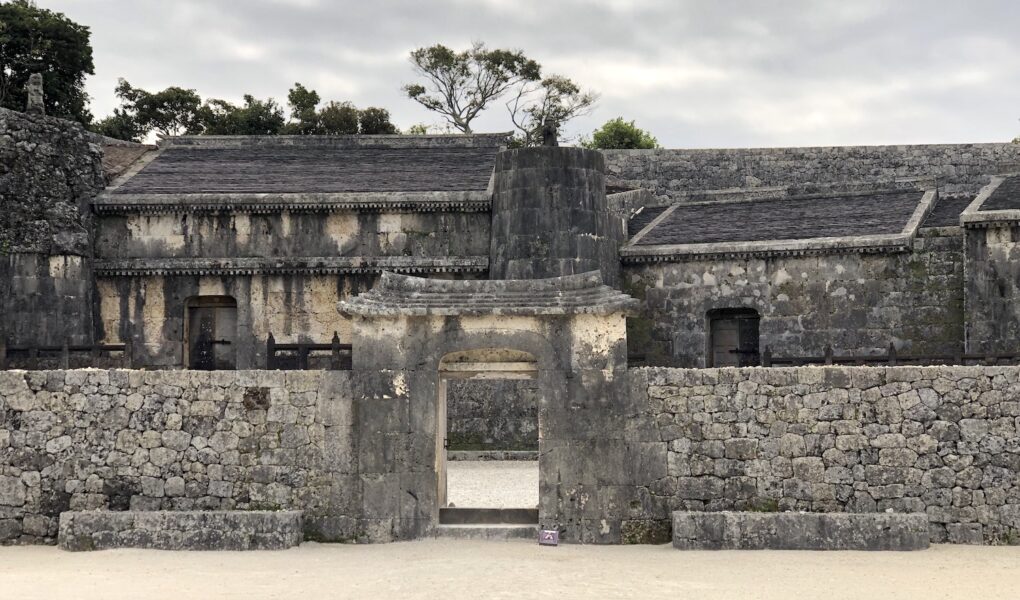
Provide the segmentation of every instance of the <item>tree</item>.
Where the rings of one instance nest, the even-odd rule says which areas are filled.
[[[305,135],[316,133],[319,128],[319,118],[317,107],[321,99],[319,95],[315,90],[311,90],[299,83],[295,83],[288,93],[288,104],[291,109],[291,116],[292,122],[287,125],[287,133]]]
[[[75,23],[62,14],[39,8],[27,0],[15,0],[0,5],[0,106],[19,111],[25,110],[26,99],[25,88],[30,75],[37,72],[43,74],[46,114],[78,121],[87,125],[93,120],[88,108],[89,98],[84,88],[85,75],[94,74],[94,68],[89,28]]]
[[[207,101],[203,106],[199,115],[203,135],[278,135],[285,125],[284,111],[272,98],[262,101],[247,93],[244,97],[244,105],[239,107],[223,100],[215,99]]]
[[[360,133],[364,135],[383,134],[398,134],[401,132],[397,128],[390,120],[390,115],[388,110],[376,107],[369,107],[359,112]]]
[[[656,138],[645,131],[635,126],[634,121],[626,122],[621,116],[606,122],[600,129],[593,132],[592,139],[583,141],[582,145],[587,148],[602,149],[651,149],[659,147]]]
[[[134,117],[120,108],[115,108],[112,115],[93,123],[89,128],[94,132],[111,138],[129,141],[140,141],[144,137],[145,133],[139,125]]]
[[[517,93],[506,105],[517,133],[512,145],[517,146],[534,146],[542,143],[542,128],[548,118],[560,130],[564,124],[575,117],[589,114],[598,98],[597,94],[591,91],[584,91],[570,79],[557,75],[552,75],[536,82],[525,83],[520,86]]]
[[[424,83],[407,84],[402,88],[408,97],[430,110],[439,113],[455,128],[464,133],[471,133],[470,123],[493,101],[501,96],[514,86],[525,82],[540,80],[540,64],[528,58],[519,50],[488,50],[484,44],[475,42],[470,50],[456,52],[440,44],[425,48],[418,48],[410,53],[410,59],[415,72],[425,79]]]
[[[355,134],[359,133],[359,111],[351,102],[329,102],[320,111],[318,116],[319,124],[319,133],[333,135]]]
[[[202,132],[202,100],[195,90],[176,87],[169,87],[161,91],[153,93],[131,86],[125,79],[120,79],[115,91],[122,103],[122,109],[133,117],[146,135],[153,130],[166,137],[184,134],[197,134]]]

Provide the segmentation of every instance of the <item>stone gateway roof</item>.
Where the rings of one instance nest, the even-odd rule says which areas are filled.
[[[601,274],[596,272],[552,278],[528,280],[448,280],[414,277],[385,272],[376,286],[370,291],[338,304],[338,309],[342,315],[389,316],[459,315],[466,316],[495,315],[521,316],[587,314],[608,314],[636,310],[639,304],[637,300],[603,284]]]
[[[501,134],[464,136],[339,136],[197,137],[173,138],[164,143],[160,153],[139,171],[110,192],[114,194],[227,194],[468,191],[487,190],[496,154],[507,139]]]

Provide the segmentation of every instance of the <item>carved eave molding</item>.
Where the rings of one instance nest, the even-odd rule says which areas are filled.
[[[298,274],[313,275],[377,274],[387,271],[406,274],[461,273],[483,273],[489,268],[488,256],[441,258],[389,257],[323,257],[301,258],[181,258],[96,260],[93,268],[99,277],[175,276],[211,276],[290,275]]]
[[[93,211],[98,214],[161,214],[230,213],[265,214],[288,212],[332,213],[337,212],[488,212],[491,207],[491,194],[487,191],[458,191],[454,192],[379,192],[264,194],[125,194],[105,192],[93,200]]]
[[[997,191],[999,187],[1009,176],[994,176],[962,213],[960,217],[961,226],[967,229],[982,229],[992,227],[1015,226],[1020,225],[1020,210],[989,210],[984,208],[986,201]]]

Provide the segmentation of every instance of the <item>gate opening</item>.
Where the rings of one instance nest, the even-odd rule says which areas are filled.
[[[198,296],[187,300],[186,305],[187,316],[185,330],[185,364],[189,369],[204,370],[232,370],[236,368],[237,310],[236,300],[228,296]]]
[[[493,519],[492,509],[501,509],[502,521],[537,523],[539,472],[537,456],[538,444],[538,403],[541,390],[537,386],[538,364],[534,356],[525,352],[503,349],[485,349],[447,354],[440,362],[439,377],[437,455],[438,492],[441,523],[471,523],[473,509],[485,509],[488,518]]]

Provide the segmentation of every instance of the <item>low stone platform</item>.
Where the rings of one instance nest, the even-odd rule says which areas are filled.
[[[299,545],[303,539],[302,513],[298,511],[132,511],[123,512],[102,511],[66,512],[60,514],[58,543],[61,548],[71,551],[83,551],[119,548],[136,548],[170,550],[279,550]]]
[[[678,511],[673,513],[673,544],[675,548],[685,550],[763,549],[784,550],[890,550],[902,551],[927,549],[929,545],[928,519],[924,513],[795,513],[729,512],[692,512]]]

